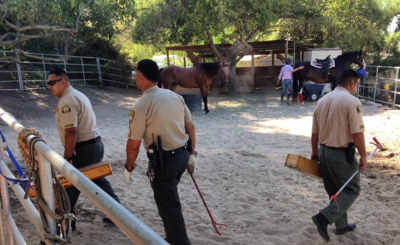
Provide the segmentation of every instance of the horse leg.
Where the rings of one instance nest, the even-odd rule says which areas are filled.
[[[291,84],[292,92],[292,102],[295,102],[296,100],[298,88],[298,80],[302,79],[301,78],[301,76],[295,72],[294,74],[293,72],[292,79],[293,77],[292,82],[292,86]]]
[[[330,79],[331,85],[331,90],[333,91],[337,86],[337,79],[331,76],[328,78],[328,82]]]
[[[207,95],[206,95],[202,97],[203,99],[205,113],[206,114],[210,113],[209,112],[207,104]]]
[[[178,85],[174,82],[170,85],[170,90],[175,92],[176,89]]]
[[[207,88],[203,85],[204,86],[199,86],[200,88],[200,90],[202,97],[204,105],[205,114],[208,114],[209,112],[207,104],[207,97],[208,93],[207,92]]]

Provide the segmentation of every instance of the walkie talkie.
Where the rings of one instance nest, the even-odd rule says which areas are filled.
[[[158,160],[157,147],[154,141],[154,134],[153,137],[153,143],[150,145],[148,147],[147,155],[152,167],[158,167]]]

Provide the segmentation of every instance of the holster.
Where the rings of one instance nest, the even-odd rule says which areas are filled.
[[[193,152],[192,143],[191,139],[189,138],[186,144],[187,144],[187,148],[189,152]]]
[[[346,152],[346,159],[351,165],[354,161],[355,153],[355,146],[353,142],[351,142],[348,146]]]
[[[154,151],[153,153],[147,152],[147,156],[149,160],[150,166],[153,167],[158,167],[160,166],[158,156],[158,152]]]

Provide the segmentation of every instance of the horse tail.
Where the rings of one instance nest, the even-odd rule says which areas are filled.
[[[162,86],[161,73],[164,68],[160,68],[162,69],[159,69],[159,76],[157,86],[160,88],[162,88]]]

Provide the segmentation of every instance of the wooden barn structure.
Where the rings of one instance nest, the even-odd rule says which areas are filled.
[[[262,89],[275,88],[278,75],[286,57],[290,57],[294,60],[293,64],[304,60],[304,52],[310,49],[316,48],[318,44],[313,44],[290,40],[273,40],[275,41],[252,42],[247,43],[253,48],[253,52],[247,55],[251,55],[251,67],[236,67],[237,83],[237,92],[251,92],[257,89]],[[166,47],[167,57],[167,64],[170,65],[170,61],[169,58],[172,51],[182,51],[191,52],[199,58],[201,63],[207,58],[217,58],[209,45],[189,45],[187,46],[174,46]],[[267,56],[270,60],[271,66],[257,66],[257,59],[266,58]],[[218,86],[218,77],[214,77],[211,89],[216,89]],[[218,44],[219,47],[226,50],[233,45],[230,44]],[[190,61],[186,56],[184,59],[184,66]]]

